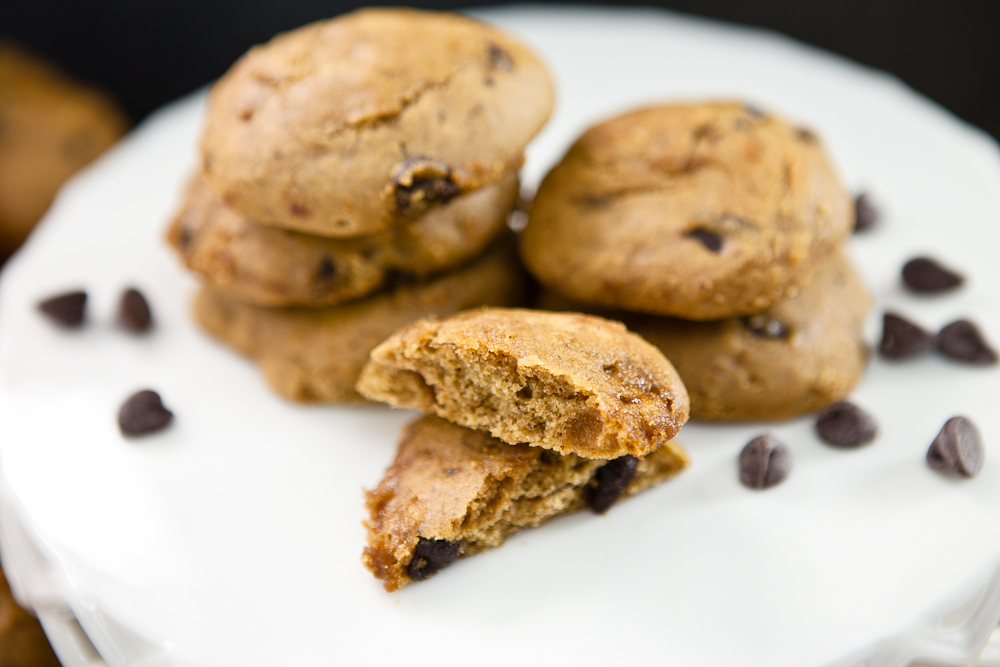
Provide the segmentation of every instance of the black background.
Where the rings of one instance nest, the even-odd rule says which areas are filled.
[[[291,0],[0,0],[0,36],[19,42],[57,62],[78,77],[97,83],[116,95],[136,122],[159,105],[182,95],[219,76],[248,46],[265,41],[277,32],[352,9],[359,3]],[[718,0],[664,0],[650,4],[728,21],[769,28],[893,73],[963,118],[1000,138],[1000,2],[993,0],[761,0],[753,3]],[[485,3],[437,1],[413,3],[427,8],[456,8]]]

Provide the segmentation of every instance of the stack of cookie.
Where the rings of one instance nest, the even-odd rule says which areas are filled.
[[[600,311],[624,322],[659,347],[678,370],[691,396],[691,417],[709,420],[767,420],[788,418],[825,407],[847,395],[860,379],[868,354],[860,333],[871,299],[845,257],[843,246],[855,223],[852,201],[814,133],[738,102],[648,107],[590,128],[545,179],[536,196],[519,246],[528,269],[549,290],[541,305],[549,309]]]
[[[675,370],[656,348],[618,323],[591,316],[512,309],[479,309],[443,320],[427,319],[409,325],[374,349],[357,385],[364,397],[433,414],[411,425],[384,480],[368,496],[368,544],[362,560],[389,591],[430,576],[459,557],[495,547],[520,529],[540,524],[558,515],[588,507],[601,514],[621,497],[638,492],[681,471],[688,463],[683,449],[672,439],[688,417],[688,396]]]
[[[505,222],[518,197],[518,172],[526,145],[548,119],[554,101],[551,80],[541,62],[518,41],[483,24],[457,15],[398,9],[368,9],[294,30],[246,53],[212,89],[201,148],[201,163],[167,236],[189,268],[205,281],[196,303],[196,315],[203,328],[257,361],[276,390],[292,399],[331,401],[358,400],[353,384],[372,347],[408,321],[430,314],[444,315],[477,305],[515,305],[523,299],[525,284]]]

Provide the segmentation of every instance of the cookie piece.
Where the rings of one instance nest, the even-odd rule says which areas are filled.
[[[657,349],[625,329],[623,324],[587,315],[491,308],[459,314],[444,320],[424,319],[407,326],[373,350],[357,384],[357,391],[370,399],[434,414],[466,427],[485,430],[509,444],[523,443],[594,459],[612,459],[628,455],[643,457],[672,439],[688,418],[688,396],[675,370]]]
[[[395,460],[378,487],[367,494],[368,544],[363,553],[363,564],[391,591],[428,576],[460,556],[468,556],[503,543],[506,538],[524,528],[537,526],[556,516],[586,508],[596,489],[598,471],[615,463],[558,453],[524,444],[510,446],[484,432],[471,430],[432,416],[421,419],[407,427]],[[670,440],[637,463],[634,475],[622,493],[631,496],[683,470],[689,461],[680,444]]]
[[[482,23],[461,15],[404,9],[365,9],[285,33],[245,54],[212,89],[202,146],[202,170],[209,184],[228,205],[256,222],[327,236],[346,237],[375,233],[402,220],[411,220],[461,194],[494,182],[520,165],[524,147],[547,120],[553,104],[553,87],[544,66],[528,49],[509,36]]]
[[[720,421],[782,420],[819,410],[847,396],[861,378],[870,353],[861,331],[872,301],[859,276],[840,252],[824,260],[798,295],[780,302],[762,314],[710,322],[698,322],[609,311],[597,311],[611,317],[619,317],[633,330],[658,347],[675,366],[690,395],[692,419]],[[589,310],[551,293],[543,296],[539,306],[555,310]]]
[[[378,234],[350,239],[334,239],[255,224],[225,206],[197,176],[189,186],[182,208],[168,231],[168,241],[177,249],[187,267],[201,275],[214,291],[254,304],[269,306],[330,306],[362,297],[388,284],[420,282],[477,256],[504,230],[507,216],[519,195],[517,173],[509,171],[500,181],[458,197],[412,222]]]
[[[528,270],[544,285],[582,303],[695,320],[709,320],[760,312],[793,293],[819,259],[829,254],[849,235],[854,221],[852,199],[832,167],[816,135],[734,102],[650,107],[607,121],[588,130],[544,180],[535,198],[520,247]]]
[[[516,260],[511,242],[498,245],[472,264],[425,284],[406,287],[341,306],[319,309],[292,308],[282,309],[248,305],[205,288],[197,296],[194,309],[196,318],[203,328],[230,346],[257,361],[266,379],[275,391],[290,399],[300,401],[351,402],[364,400],[352,389],[372,348],[408,322],[430,315],[446,316],[461,310],[484,305],[518,305],[525,298],[526,278]]]
[[[20,244],[47,209],[61,184],[74,173],[89,163],[125,133],[128,124],[123,114],[106,95],[72,80],[50,65],[9,45],[0,44],[0,262],[10,255]]]

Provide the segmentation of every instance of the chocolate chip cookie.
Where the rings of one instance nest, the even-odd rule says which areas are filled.
[[[206,288],[202,289],[195,302],[195,316],[204,329],[230,346],[257,361],[267,381],[280,394],[297,401],[348,402],[364,400],[352,389],[371,349],[408,322],[430,315],[446,316],[464,309],[485,305],[519,305],[525,299],[526,279],[516,260],[512,242],[502,242],[473,263],[427,283],[404,287],[344,305],[318,309],[296,308],[269,308],[249,305]]]
[[[821,258],[831,253],[851,233],[854,207],[815,134],[735,102],[645,108],[590,128],[545,178],[534,201],[522,240],[522,255],[530,272],[543,284],[581,302],[697,321],[758,313],[793,293]]]
[[[581,510],[603,496],[601,471],[621,467],[618,462],[589,459],[570,454],[563,455],[536,447],[507,444],[485,433],[458,426],[436,417],[426,417],[407,427],[395,460],[377,489],[367,494],[368,522],[368,542],[362,561],[389,591],[428,577],[458,558],[501,545],[506,538],[526,527],[537,526],[558,515]],[[681,471],[689,462],[684,450],[675,441],[669,441],[643,459],[632,459],[627,480],[616,474],[617,497],[633,495]]]
[[[252,304],[270,306],[330,306],[359,298],[379,289],[402,283],[420,282],[475,257],[504,230],[507,217],[518,197],[518,180],[515,172],[510,172],[499,181],[460,196],[413,221],[376,234],[350,239],[333,239],[256,224],[225,206],[197,176],[190,184],[181,209],[168,231],[168,241],[176,248],[188,268],[199,274],[214,291]]]
[[[424,319],[407,326],[373,350],[357,384],[357,391],[368,398],[437,415],[466,427],[486,430],[508,444],[523,443],[593,459],[612,459],[628,455],[643,457],[673,438],[688,417],[688,395],[674,369],[657,349],[626,329],[621,323],[586,315],[513,309],[488,308],[461,313],[444,320]]]
[[[401,221],[414,219],[459,195],[496,182],[520,165],[525,146],[550,116],[554,93],[548,73],[537,57],[515,39],[480,22],[459,15],[404,9],[365,9],[288,32],[246,53],[212,89],[202,146],[202,171],[211,188],[230,206],[255,222],[327,236],[346,237],[375,233]]]

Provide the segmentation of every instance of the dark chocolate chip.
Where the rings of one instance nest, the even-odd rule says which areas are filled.
[[[387,288],[391,290],[415,285],[418,281],[416,275],[411,272],[393,268],[385,270],[384,277],[384,283]]]
[[[868,193],[860,193],[855,200],[855,219],[854,232],[864,232],[869,230],[876,225],[880,217],[880,211],[873,203]]]
[[[595,513],[603,514],[614,504],[627,489],[635,475],[639,461],[635,456],[626,455],[610,461],[598,469],[594,476],[595,485],[591,487],[588,502],[589,506]]]
[[[133,332],[140,333],[148,331],[152,325],[152,317],[150,308],[147,301],[141,293],[136,288],[129,288],[123,292],[119,303],[118,320],[123,327]]]
[[[120,409],[118,416],[119,427],[123,435],[130,436],[141,435],[157,431],[167,426],[172,421],[173,413],[164,407],[160,397],[156,392],[149,390],[144,390],[138,392],[127,399]]]
[[[460,193],[459,187],[454,181],[451,168],[445,163],[439,160],[425,156],[413,156],[406,159],[396,170],[390,187],[398,212],[406,214],[417,214],[436,204],[442,204],[452,199]]]
[[[997,352],[989,345],[976,325],[967,320],[959,320],[946,325],[938,334],[936,340],[936,346],[939,352],[950,358],[957,360],[979,365],[989,365],[997,363],[998,359]]]
[[[742,318],[743,326],[757,336],[763,338],[779,340],[785,340],[788,336],[788,330],[781,322],[764,314],[755,315]]]
[[[85,291],[74,291],[47,298],[37,304],[38,309],[52,321],[65,328],[78,328],[83,324],[84,320],[87,295]]]
[[[879,348],[880,354],[884,357],[892,359],[904,359],[924,354],[932,348],[934,343],[934,337],[922,328],[900,316],[890,313],[885,313],[883,319],[883,333]]]
[[[693,238],[699,241],[709,250],[716,253],[720,252],[723,244],[722,237],[713,232],[703,228],[696,228],[691,230],[686,234],[689,238]]]
[[[460,543],[444,540],[420,538],[407,569],[407,573],[412,581],[422,581],[435,574],[458,559],[461,553]]]
[[[791,456],[787,448],[771,435],[761,435],[750,441],[741,452],[739,460],[740,468],[740,480],[746,486],[756,489],[767,488],[778,484],[786,478],[791,468]]]
[[[833,403],[817,418],[816,429],[819,436],[824,442],[838,447],[849,448],[857,447],[872,441],[877,435],[878,427],[871,415],[852,403],[844,401]]]
[[[496,69],[507,72],[513,70],[513,62],[508,53],[501,47],[494,43],[490,43],[488,51],[489,60],[491,69]]]
[[[983,467],[985,452],[979,431],[969,419],[959,416],[947,421],[931,445],[927,453],[927,461],[930,467],[948,474],[971,478],[976,476]]]
[[[926,257],[918,257],[907,262],[902,269],[902,277],[905,285],[913,291],[923,293],[934,293],[951,290],[960,286],[965,281],[963,276],[943,266],[933,259]]]
[[[324,256],[320,262],[316,272],[316,280],[322,282],[332,279],[336,274],[336,264],[332,258]]]

